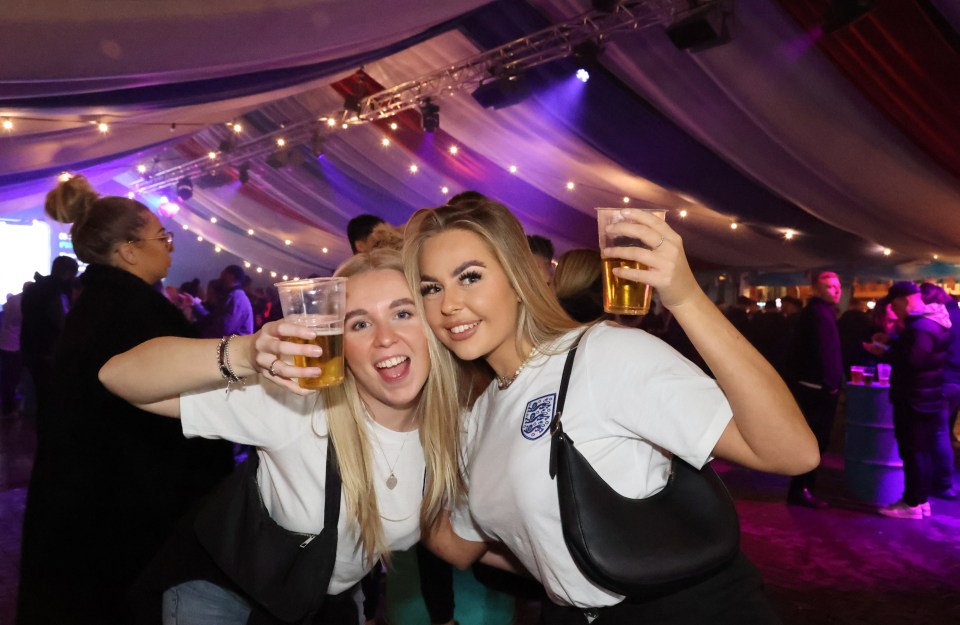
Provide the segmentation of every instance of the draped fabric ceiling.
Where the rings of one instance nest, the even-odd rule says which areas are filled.
[[[352,216],[369,211],[401,225],[415,209],[441,204],[453,193],[474,188],[511,206],[529,232],[551,237],[559,251],[596,245],[593,207],[650,201],[675,209],[668,218],[700,267],[790,271],[829,267],[855,273],[893,264],[935,274],[940,263],[960,263],[960,120],[955,103],[960,101],[959,10],[948,0],[876,0],[873,12],[847,29],[825,36],[818,26],[829,0],[741,0],[735,4],[731,42],[698,53],[677,50],[659,25],[610,39],[585,85],[572,78],[575,62],[556,63],[539,71],[548,83],[516,106],[486,110],[465,92],[439,98],[441,125],[436,134],[423,133],[414,110],[397,116],[397,131],[380,122],[328,131],[320,159],[302,146],[303,163],[279,169],[253,158],[247,184],[229,167],[227,185],[196,189],[176,215],[179,255],[210,260],[214,244],[263,269],[291,275],[329,271],[349,255],[344,226]],[[168,167],[217,149],[231,120],[244,124],[240,142],[343,107],[344,96],[357,91],[361,66],[364,84],[389,88],[591,9],[586,0],[479,1],[237,0],[127,2],[123,0],[13,2],[0,26],[0,116],[14,121],[14,130],[0,133],[0,218],[40,216],[43,197],[61,171],[84,172],[103,193],[126,194],[137,177],[137,163]],[[139,198],[154,208],[171,189]],[[95,130],[100,119],[112,124],[106,136]]]

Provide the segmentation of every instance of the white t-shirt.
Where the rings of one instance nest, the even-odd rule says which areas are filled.
[[[717,383],[666,344],[643,331],[605,323],[593,327],[580,343],[569,384],[562,423],[575,445],[610,486],[624,496],[641,499],[657,492],[666,484],[670,463],[668,450],[697,468],[705,464],[733,413]],[[453,511],[453,530],[464,539],[502,541],[543,584],[554,602],[581,607],[600,607],[618,604],[623,597],[598,586],[581,574],[563,540],[556,483],[549,477],[550,426],[566,356],[566,352],[552,356],[540,356],[526,366],[513,385],[502,391],[493,383],[477,401],[466,422],[464,461],[469,488],[468,507]],[[580,329],[562,338],[560,345],[566,345],[579,333]]]
[[[226,394],[222,386],[206,391],[181,395],[181,420],[184,434],[189,437],[218,438],[255,446],[259,455],[258,480],[263,501],[272,518],[283,527],[295,532],[317,534],[323,529],[327,437],[327,423],[322,401],[318,395],[299,396],[269,382],[246,384]],[[395,432],[368,420],[368,430],[372,451],[374,483],[386,539],[391,550],[406,550],[419,540],[419,519],[425,467],[423,452],[417,431]],[[341,500],[336,561],[327,593],[338,594],[355,585],[369,570],[359,542],[359,533],[355,518],[347,516],[346,502]],[[388,460],[398,481],[394,490],[387,489],[385,482],[391,472],[383,456]]]

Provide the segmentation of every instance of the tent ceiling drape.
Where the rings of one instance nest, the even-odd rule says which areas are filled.
[[[571,62],[540,68],[550,83],[517,106],[486,110],[466,93],[441,97],[441,130],[425,135],[415,112],[401,114],[396,132],[380,122],[327,133],[319,160],[302,146],[303,164],[279,169],[253,158],[250,183],[240,184],[232,167],[227,185],[200,188],[173,219],[205,238],[197,246],[220,246],[255,264],[289,274],[331,269],[350,253],[342,234],[349,217],[371,211],[400,224],[417,208],[441,204],[451,193],[474,188],[510,205],[528,230],[551,237],[559,249],[594,246],[593,206],[645,200],[688,211],[686,220],[670,216],[691,255],[712,266],[789,270],[826,266],[873,266],[887,262],[960,261],[960,223],[952,218],[960,204],[956,137],[960,137],[960,119],[942,100],[960,88],[945,72],[960,65],[955,45],[957,15],[941,2],[907,3],[879,0],[872,15],[835,35],[820,34],[815,24],[827,0],[775,3],[744,0],[735,4],[732,42],[696,54],[676,49],[658,26],[610,39],[586,85],[573,80]],[[341,107],[358,67],[384,88],[399,84],[590,9],[587,0],[397,2],[289,0],[273,3],[242,1],[128,3],[117,1],[13,3],[0,25],[0,115],[15,122],[14,130],[0,135],[0,217],[34,215],[60,170],[82,171],[105,193],[127,193],[140,162],[168,166],[216,150],[231,119],[244,123],[242,141]],[[101,136],[90,122],[110,121],[111,132]],[[913,29],[896,28],[907,10]],[[898,58],[867,56],[881,47]],[[908,114],[923,117],[929,124],[911,124]],[[157,207],[161,193],[141,198]],[[798,234],[789,242],[782,235],[787,228]]]

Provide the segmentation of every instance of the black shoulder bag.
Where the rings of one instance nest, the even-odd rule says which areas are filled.
[[[556,413],[551,425],[550,476],[556,478],[564,540],[574,560],[585,576],[604,588],[634,598],[656,598],[695,584],[728,564],[739,553],[739,520],[731,497],[716,472],[708,465],[699,471],[674,455],[669,481],[661,491],[645,499],[634,499],[622,496],[610,487],[575,447],[572,440],[564,432],[560,421],[569,379],[577,347],[575,343],[567,356],[559,390]]]
[[[341,499],[341,479],[338,471],[336,451],[331,437],[328,441],[323,531],[316,535],[297,533],[283,528],[271,518],[263,502],[257,480],[258,455],[255,450],[204,502],[194,522],[194,531],[201,544],[224,574],[267,612],[281,621],[295,623],[306,621],[323,606],[336,558],[337,530]]]

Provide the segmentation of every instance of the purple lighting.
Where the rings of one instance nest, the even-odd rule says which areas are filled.
[[[586,83],[590,77],[589,72],[585,69],[582,68],[577,70],[576,74],[576,78],[580,80],[581,82]]]

